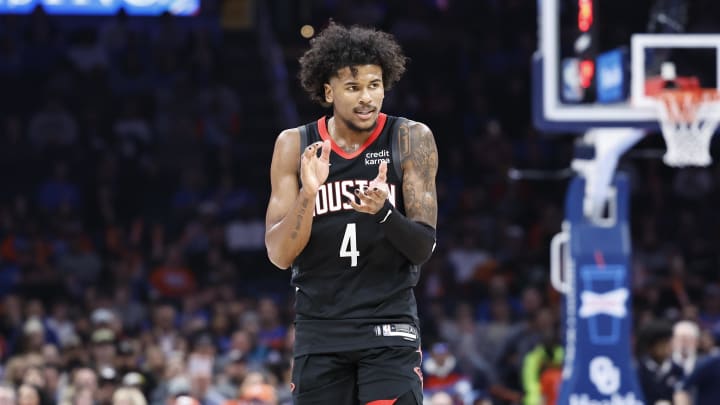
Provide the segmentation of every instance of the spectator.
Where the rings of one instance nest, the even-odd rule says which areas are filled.
[[[439,391],[431,395],[430,398],[430,405],[453,405],[453,398],[447,393],[443,391]]]
[[[213,357],[199,352],[191,353],[188,362],[188,373],[190,381],[190,392],[194,398],[198,399],[202,404],[211,405],[221,405],[224,401],[222,394],[215,389],[212,384],[213,374]]]
[[[126,284],[116,286],[114,293],[114,305],[113,312],[117,313],[122,323],[122,328],[127,331],[136,331],[140,329],[147,316],[147,311],[144,305],[141,304],[137,298],[132,296],[130,286]]]
[[[682,380],[684,371],[681,366],[672,361],[672,326],[665,321],[655,321],[643,327],[639,332],[637,344],[639,351],[638,379],[647,403],[654,405],[663,401],[672,401],[675,387]]]
[[[45,183],[41,184],[38,190],[37,201],[40,208],[50,213],[64,212],[78,209],[80,205],[81,195],[78,186],[69,179],[69,170],[66,162],[56,162],[53,168],[52,176]]]
[[[91,336],[92,349],[92,358],[93,364],[96,370],[101,370],[104,368],[113,368],[116,360],[116,344],[117,342],[115,332],[109,328],[101,328],[94,331]]]
[[[10,383],[2,382],[0,385],[0,405],[16,405],[16,394],[14,386]]]
[[[271,385],[266,383],[261,383],[259,384],[253,384],[242,388],[239,397],[239,404],[249,404],[270,405],[278,405],[277,396],[275,392],[275,388]]]
[[[111,405],[113,398],[113,394],[118,386],[120,381],[117,372],[113,367],[107,366],[103,366],[98,369],[99,385],[95,397],[96,402],[103,405]]]
[[[217,390],[226,398],[232,398],[237,395],[240,385],[247,375],[249,371],[246,356],[237,350],[230,351],[220,363],[223,371],[220,375],[216,385]]]
[[[698,357],[698,348],[700,336],[700,331],[696,323],[686,320],[677,322],[673,327],[672,350],[673,350],[672,357],[673,362],[679,365],[683,368],[685,377],[690,374],[694,368]]]
[[[116,390],[113,394],[112,401],[112,405],[147,405],[147,401],[141,392],[136,388],[125,387],[121,387]]]
[[[18,389],[17,405],[47,405],[42,395],[41,389],[33,385],[29,384],[22,384]]]
[[[559,326],[554,325],[543,331],[543,335],[539,344],[524,356],[521,373],[523,387],[525,395],[523,401],[524,405],[553,405],[557,403],[564,352],[560,342],[559,333]]]
[[[58,339],[58,343],[62,346],[75,336],[75,329],[74,324],[69,317],[69,312],[68,303],[62,299],[61,301],[57,301],[52,305],[51,313],[46,319],[45,323],[48,328]]]
[[[190,396],[186,395],[181,395],[168,402],[172,405],[200,405],[200,402],[196,399]]]
[[[433,344],[428,357],[424,361],[422,366],[423,382],[423,390],[425,394],[429,396],[438,391],[445,391],[457,397],[462,397],[470,394],[472,389],[469,378],[460,371],[456,357],[449,349],[448,345],[443,342],[438,342]]]
[[[230,346],[230,353],[236,351],[246,357],[249,364],[262,364],[267,356],[269,350],[264,345],[259,345],[255,337],[247,329],[239,329],[232,334]]]
[[[699,361],[691,374],[682,381],[674,395],[674,405],[707,405],[716,404],[720,394],[720,384],[717,383],[720,381],[720,355],[716,352],[711,355]]]
[[[153,270],[150,276],[150,283],[160,298],[180,298],[196,291],[197,284],[195,276],[192,272],[186,265],[182,256],[182,252],[179,246],[173,246],[168,252],[165,262],[160,266]]]
[[[98,40],[96,30],[91,28],[76,31],[72,42],[67,51],[67,56],[78,71],[85,73],[95,69],[105,69],[109,63],[106,51]]]
[[[22,348],[25,353],[41,353],[42,348],[45,343],[46,330],[41,320],[37,317],[32,317],[27,320],[23,326],[20,342],[23,346]]]
[[[556,324],[556,317],[552,309],[540,307],[540,295],[535,287],[527,287],[523,293],[523,305],[528,318],[514,330],[499,352],[496,368],[497,377],[492,383],[490,389],[492,395],[501,401],[506,401],[510,403],[519,402],[523,396],[524,389],[522,385],[522,378],[521,373],[523,361],[527,353],[536,347]]]
[[[30,140],[36,148],[41,149],[52,147],[66,147],[70,146],[76,141],[78,134],[77,122],[73,116],[66,109],[61,101],[57,99],[49,99],[44,109],[36,114],[31,118],[28,130],[28,136]]]
[[[475,321],[473,308],[466,302],[462,302],[458,304],[456,312],[456,319],[452,321],[448,321],[441,324],[441,337],[445,339],[449,343],[453,353],[463,353],[464,355],[458,361],[458,365],[465,375],[471,375],[478,372],[488,375],[492,374],[491,367],[491,363],[485,355],[485,340],[480,327]]]
[[[268,348],[278,350],[282,350],[284,346],[287,333],[287,329],[280,317],[277,305],[271,298],[266,297],[259,299],[258,306],[258,311],[260,326],[258,333],[258,340],[259,344]]]

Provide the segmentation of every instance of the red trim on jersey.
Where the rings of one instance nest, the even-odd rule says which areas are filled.
[[[377,400],[369,402],[365,405],[393,405],[396,401],[398,399],[392,399],[390,400]]]
[[[352,159],[358,156],[379,136],[383,129],[387,119],[386,114],[379,112],[376,126],[368,138],[359,149],[351,153],[345,151],[337,145],[328,132],[325,117],[321,117],[318,121],[318,131],[322,140],[330,140],[333,151],[345,159]]]

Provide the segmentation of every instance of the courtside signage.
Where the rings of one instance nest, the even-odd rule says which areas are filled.
[[[115,15],[121,8],[129,15],[160,15],[166,12],[180,16],[187,16],[196,15],[200,9],[200,0],[0,0],[0,14],[29,14],[37,7],[42,7],[47,14],[82,15]]]

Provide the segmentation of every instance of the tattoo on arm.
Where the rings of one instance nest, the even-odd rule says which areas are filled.
[[[398,132],[399,140],[399,149],[401,154],[401,158],[404,160],[410,153],[410,132],[409,123],[406,121],[400,125]]]
[[[438,153],[433,136],[429,129],[423,125],[415,124],[416,125],[402,124],[398,131],[403,171],[404,171],[403,194],[407,216],[412,219],[435,227],[437,220],[437,200],[435,180],[438,166]]]
[[[307,198],[303,198],[301,202],[301,206],[299,211],[297,215],[295,227],[292,232],[291,235],[291,239],[296,239],[298,235],[298,232],[300,228],[307,208],[309,203],[309,199]]]

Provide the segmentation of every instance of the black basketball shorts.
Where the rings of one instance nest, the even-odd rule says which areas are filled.
[[[295,405],[422,405],[422,381],[421,364],[422,356],[419,349],[405,346],[392,346],[337,353],[303,355],[295,357],[292,372],[292,384],[293,400]]]

